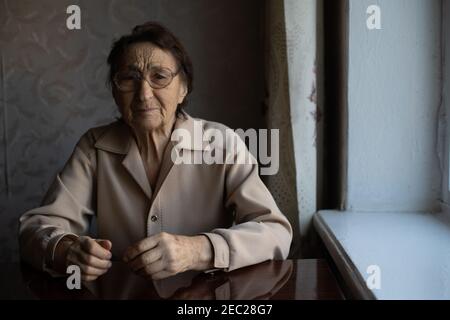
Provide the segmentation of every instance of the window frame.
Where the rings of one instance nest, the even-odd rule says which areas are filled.
[[[448,38],[450,34],[449,30],[450,26],[450,0],[442,0],[442,14],[441,37],[442,52],[441,61],[442,68],[441,105],[441,111],[439,115],[439,128],[438,132],[444,131],[444,138],[440,133],[437,139],[443,139],[444,142],[440,150],[443,154],[444,161],[442,185],[442,197],[441,206],[443,211],[450,213],[450,62],[450,42]]]

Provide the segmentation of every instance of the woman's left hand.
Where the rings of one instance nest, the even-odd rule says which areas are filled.
[[[154,280],[161,279],[189,270],[206,270],[213,267],[213,249],[209,240],[205,235],[193,236],[184,236],[171,234],[163,232],[144,239],[127,248],[124,254],[124,261],[131,267],[133,271],[145,277],[150,277]]]

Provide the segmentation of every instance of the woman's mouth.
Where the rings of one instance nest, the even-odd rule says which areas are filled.
[[[137,113],[141,114],[142,113],[151,113],[159,110],[159,108],[138,108],[140,109],[135,109],[134,112]]]

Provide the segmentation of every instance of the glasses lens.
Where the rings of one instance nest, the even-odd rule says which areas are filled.
[[[172,78],[172,74],[170,70],[163,68],[152,68],[150,72],[150,80],[152,84],[152,86],[159,88],[161,88],[165,87],[171,82]]]
[[[138,87],[141,77],[139,73],[135,72],[125,72],[121,73],[118,73],[115,78],[116,85],[118,86],[120,90],[125,91],[133,91]]]

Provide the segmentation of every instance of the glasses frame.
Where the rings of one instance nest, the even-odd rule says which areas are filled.
[[[140,71],[139,70],[135,70],[135,72],[139,73],[141,75],[141,79],[139,79],[140,81],[144,80],[149,84],[151,88],[156,89],[161,89],[165,88],[171,84],[173,80],[179,73],[181,69],[180,67],[176,72],[172,72],[169,68],[163,67],[153,67],[150,69],[156,68],[165,70],[171,75],[170,79],[166,85],[162,86],[155,86],[150,79],[146,76]],[[124,90],[124,89],[120,87],[118,77],[121,73],[122,72],[118,72],[114,74],[113,80],[114,84],[119,91],[124,92],[135,92],[138,90],[136,89],[128,90]]]

